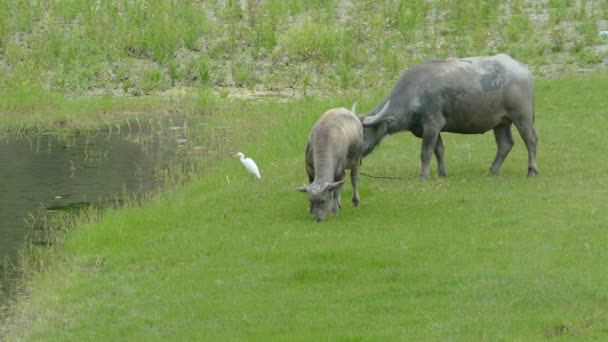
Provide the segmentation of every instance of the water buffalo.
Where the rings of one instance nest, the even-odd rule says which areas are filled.
[[[429,178],[430,161],[434,150],[438,165],[438,176],[446,176],[444,157],[444,148],[440,132],[447,132],[467,134],[480,134],[492,129],[498,149],[496,156],[490,168],[491,173],[496,174],[514,144],[510,126],[514,123],[526,145],[528,152],[528,176],[534,176],[538,174],[536,162],[536,148],[538,136],[534,126],[534,78],[525,66],[505,54],[500,54],[495,56],[425,61],[414,66],[402,75],[389,95],[371,112],[360,118],[364,127],[364,144],[363,157],[367,155],[378,145],[385,135],[407,130],[411,131],[416,137],[422,138],[420,180]]]
[[[359,118],[352,112],[344,108],[331,109],[323,114],[312,129],[309,137],[305,155],[306,169],[310,184],[299,187],[299,191],[308,193],[309,201],[309,211],[317,222],[325,219],[328,213],[336,214],[341,206],[340,198],[345,176],[345,169],[350,169],[351,182],[353,189],[352,203],[356,208],[360,201],[359,195],[357,190],[358,172],[362,157],[363,149],[363,129]]]

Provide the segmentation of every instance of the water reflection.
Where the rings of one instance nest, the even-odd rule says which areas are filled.
[[[61,211],[78,209],[87,206],[107,203],[109,199],[116,202],[125,194],[131,195],[153,190],[158,184],[155,173],[164,166],[175,161],[176,153],[187,140],[184,120],[172,118],[171,124],[181,129],[169,129],[155,128],[153,124],[127,123],[122,126],[108,126],[102,130],[67,137],[45,136],[26,137],[22,136],[2,136],[0,142],[0,307],[13,286],[17,274],[11,265],[15,263],[18,251],[24,244],[24,239],[28,231],[38,227],[27,227],[26,220],[41,209],[49,216]],[[43,240],[37,241],[33,239],[34,244],[46,244]]]

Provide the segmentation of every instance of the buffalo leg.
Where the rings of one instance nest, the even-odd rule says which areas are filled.
[[[443,177],[447,176],[444,157],[444,146],[443,144],[441,135],[439,134],[436,142],[434,152],[437,160],[438,166],[438,175],[439,177]]]
[[[336,215],[341,207],[341,192],[343,188],[343,184],[336,188],[333,192],[333,201],[331,213],[335,215],[335,213]]]
[[[533,126],[533,122],[515,122],[517,128],[520,134],[526,145],[528,152],[528,178],[539,174],[536,162],[536,150],[538,139],[538,135],[536,131]]]
[[[429,178],[430,163],[441,129],[445,123],[445,120],[441,114],[442,113],[436,113],[429,116],[428,120],[423,125],[421,156],[421,170],[419,180],[425,180]]]
[[[512,148],[514,143],[511,131],[511,122],[507,123],[503,123],[493,129],[494,133],[495,139],[497,146],[497,153],[495,159],[492,164],[490,170],[491,174],[497,174],[502,164]]]
[[[358,186],[358,170],[360,163],[356,163],[356,165],[351,167],[350,175],[351,179],[351,183],[353,188],[352,203],[353,207],[358,207],[359,203],[360,203],[360,199],[357,188]]]
[[[341,207],[341,192],[343,188],[343,184],[336,188],[333,192],[333,202],[332,214],[337,214],[338,211]],[[344,180],[345,176],[345,171],[343,166],[339,169],[343,170],[335,177],[334,176],[334,181],[336,182]]]
[[[337,214],[341,206],[340,199],[340,193],[339,189],[334,189],[332,192],[332,199],[331,210],[331,214]]]

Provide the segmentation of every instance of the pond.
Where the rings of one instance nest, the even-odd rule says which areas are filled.
[[[155,125],[151,120],[146,124],[133,120],[122,125],[112,124],[95,131],[59,137],[54,135],[24,136],[0,136],[0,239],[0,308],[5,303],[8,297],[17,287],[19,275],[15,267],[20,249],[27,243],[45,245],[46,241],[37,238],[36,231],[44,228],[44,219],[63,211],[76,209],[88,206],[101,206],[122,201],[124,196],[136,197],[159,187],[159,171],[185,158],[180,152],[188,142],[186,117],[180,118],[163,119],[166,123]]]

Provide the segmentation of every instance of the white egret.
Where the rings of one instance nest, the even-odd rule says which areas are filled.
[[[241,162],[245,167],[253,179],[253,175],[254,176],[261,180],[261,176],[258,168],[255,162],[250,158],[245,158],[244,154],[240,152],[239,152],[234,155],[239,157]]]

